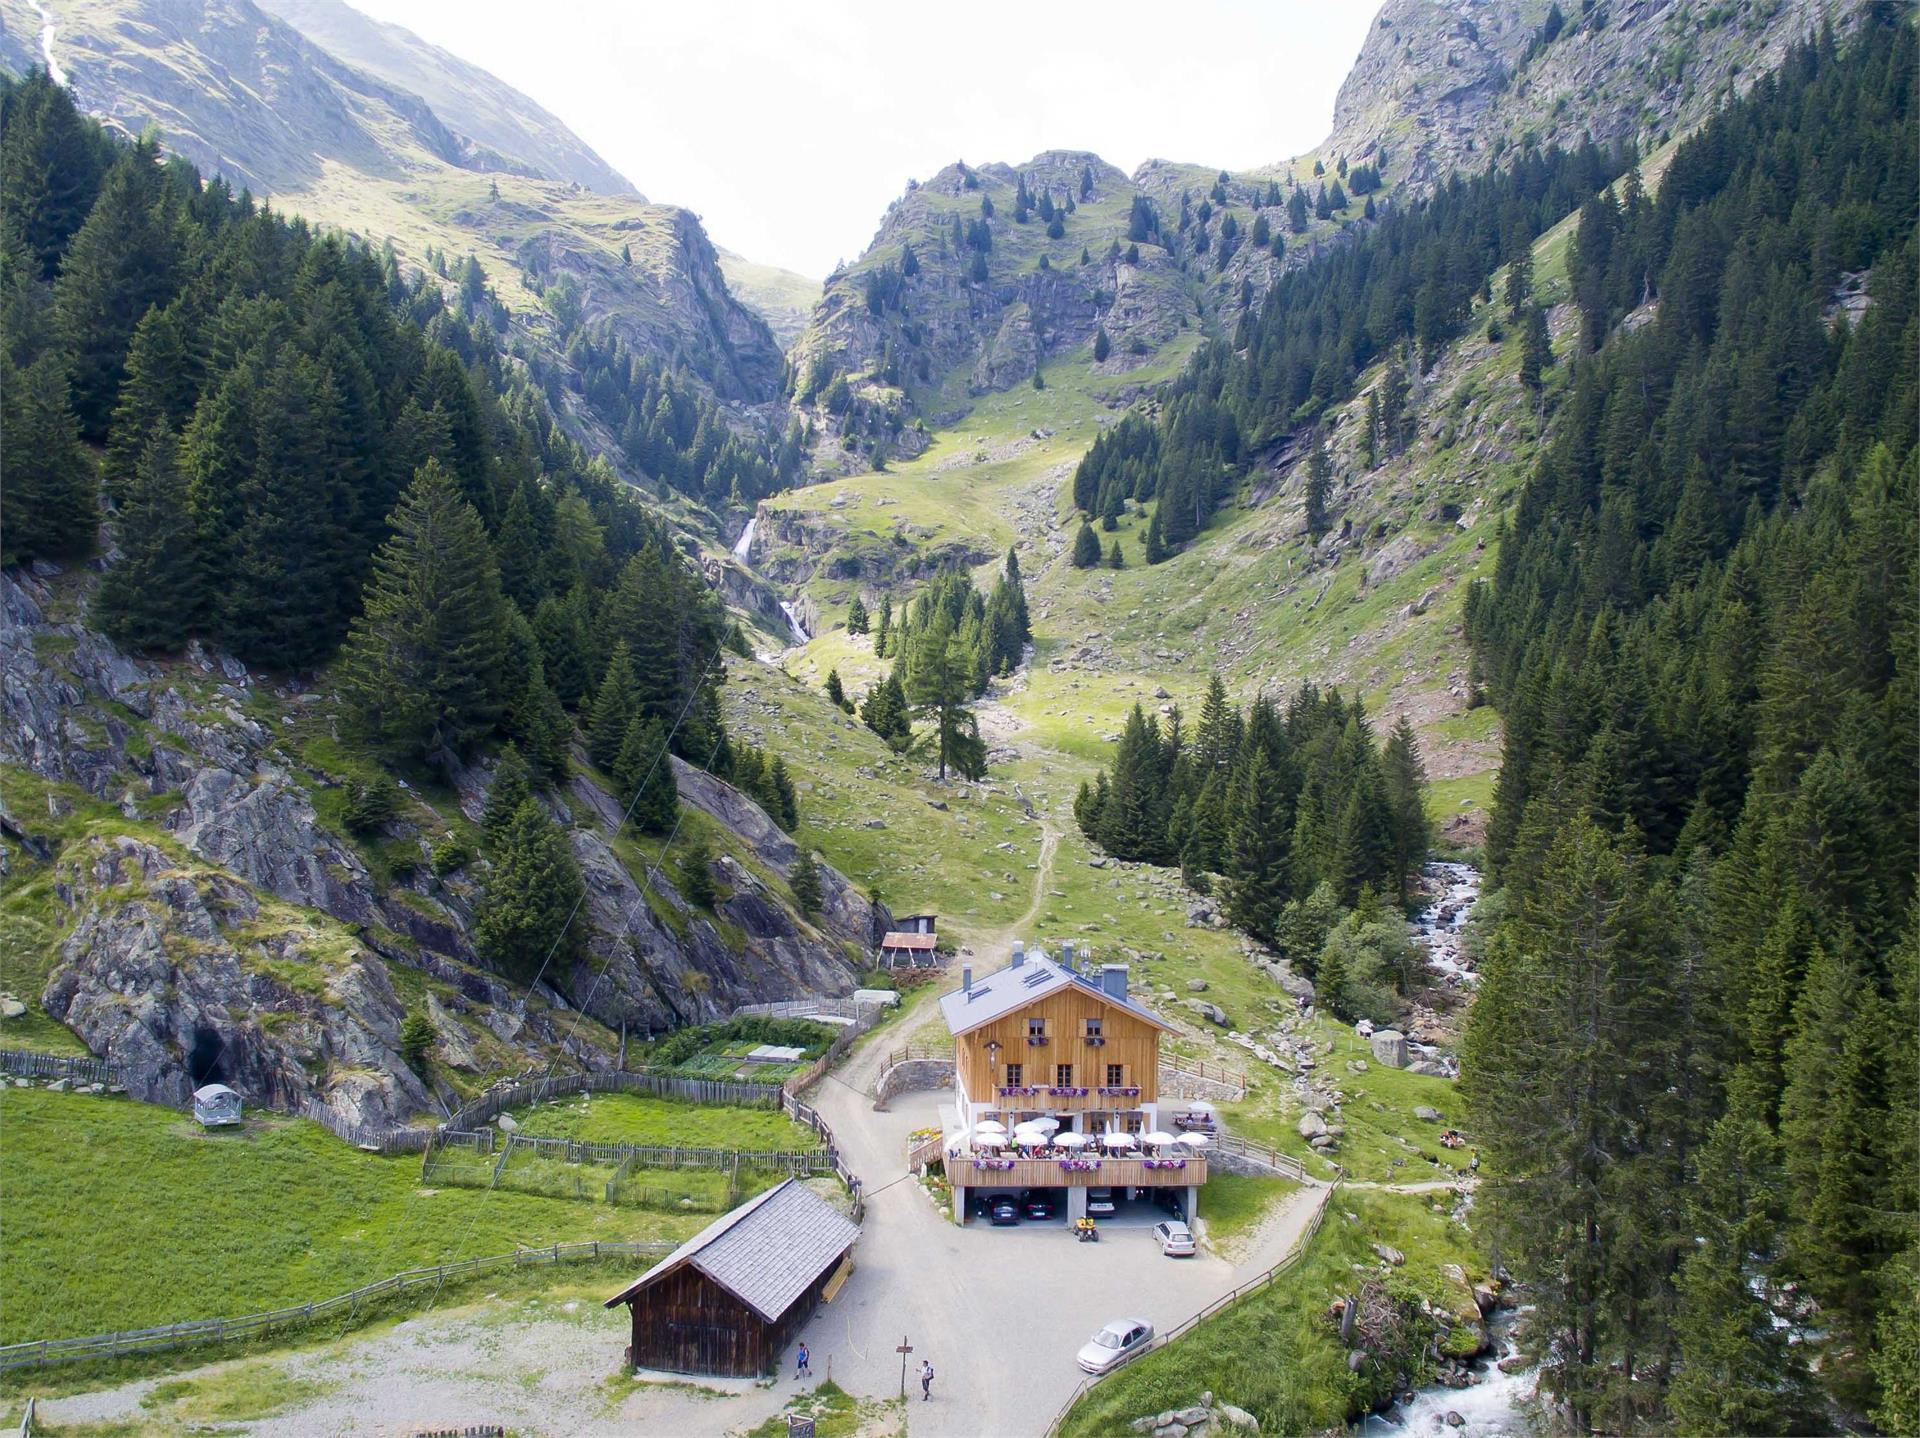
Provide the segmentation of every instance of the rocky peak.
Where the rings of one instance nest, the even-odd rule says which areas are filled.
[[[1386,145],[1392,177],[1426,189],[1452,172],[1482,170],[1508,146],[1532,138],[1545,145],[1634,140],[1649,149],[1665,134],[1687,129],[1709,114],[1729,85],[1738,88],[1775,67],[1786,48],[1829,18],[1844,30],[1866,9],[1862,0],[1835,6],[1816,0],[1783,0],[1767,6],[1704,6],[1693,0],[1564,0],[1556,7],[1533,0],[1386,0],[1337,98],[1333,129],[1318,153],[1360,164]]]

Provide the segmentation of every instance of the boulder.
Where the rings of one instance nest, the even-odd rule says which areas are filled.
[[[1371,1245],[1373,1252],[1384,1262],[1396,1267],[1404,1265],[1405,1257],[1401,1251],[1394,1247],[1376,1242]]]
[[[1257,1433],[1261,1430],[1258,1420],[1249,1412],[1232,1404],[1223,1402],[1218,1405],[1219,1416],[1228,1424],[1234,1428],[1246,1432]]]
[[[1413,1115],[1416,1119],[1428,1122],[1441,1122],[1442,1116],[1437,1109],[1421,1104],[1413,1109]]]
[[[1369,1038],[1374,1061],[1393,1068],[1404,1068],[1407,1064],[1407,1046],[1405,1037],[1395,1029],[1378,1030]]]
[[[1310,1141],[1326,1135],[1327,1125],[1319,1113],[1310,1109],[1302,1114],[1297,1125],[1297,1130],[1302,1138]]]

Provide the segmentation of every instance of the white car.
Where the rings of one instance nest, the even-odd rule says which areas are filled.
[[[1152,1325],[1145,1320],[1129,1318],[1112,1321],[1079,1350],[1076,1359],[1079,1367],[1088,1373],[1097,1375],[1106,1373],[1148,1347],[1154,1335]]]
[[[1152,1234],[1166,1256],[1193,1256],[1196,1252],[1196,1245],[1192,1230],[1182,1221],[1163,1221],[1153,1227]]]

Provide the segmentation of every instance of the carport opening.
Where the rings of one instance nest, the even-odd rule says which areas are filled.
[[[210,1083],[224,1083],[228,1080],[224,1062],[224,1046],[216,1031],[209,1028],[196,1028],[188,1060],[188,1071],[192,1087],[196,1089]]]

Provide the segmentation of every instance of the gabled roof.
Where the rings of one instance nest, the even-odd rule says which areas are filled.
[[[1105,991],[1095,981],[1044,957],[1029,954],[1019,966],[1004,968],[974,982],[970,989],[961,989],[941,997],[941,1009],[951,1033],[957,1037],[1019,1010],[1035,1000],[1072,987],[1169,1033],[1174,1029],[1131,998],[1121,999]]]
[[[843,1256],[860,1234],[858,1226],[797,1179],[789,1178],[715,1221],[605,1303],[606,1308],[633,1301],[644,1289],[688,1263],[758,1313],[766,1322],[774,1322],[805,1292],[811,1283]]]
[[[883,938],[881,949],[934,950],[938,944],[936,934],[910,931],[889,931]]]

